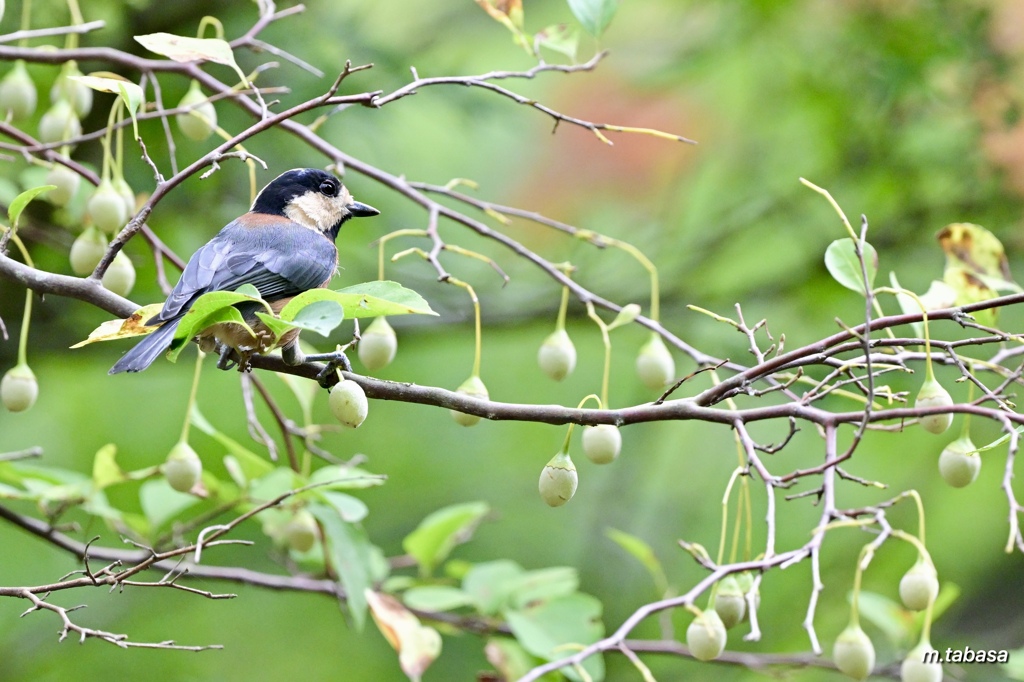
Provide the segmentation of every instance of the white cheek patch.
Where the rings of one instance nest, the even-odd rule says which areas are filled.
[[[292,200],[285,209],[285,214],[288,219],[311,230],[325,232],[338,223],[344,215],[346,211],[345,207],[349,200],[347,191],[343,191],[338,197],[332,198],[316,192],[309,192]]]

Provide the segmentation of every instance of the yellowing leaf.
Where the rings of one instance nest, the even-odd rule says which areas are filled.
[[[944,274],[944,282],[956,291],[956,305],[960,306],[992,299],[998,296],[997,292],[987,284],[985,280],[963,267],[947,267]],[[988,326],[996,326],[998,308],[976,311],[972,314],[979,323]]]
[[[72,349],[82,347],[96,342],[113,340],[145,335],[151,333],[157,326],[147,327],[143,322],[157,314],[162,309],[162,303],[146,305],[126,319],[111,320],[103,323],[88,335],[87,339],[71,346]]]
[[[491,17],[515,30],[522,31],[523,25],[523,15],[522,0],[476,0],[477,4],[481,6]]]
[[[97,451],[94,459],[92,479],[95,489],[100,490],[110,485],[127,480],[127,477],[115,460],[116,452],[116,444],[106,444]]]
[[[209,61],[235,67],[235,61],[230,44],[223,40],[186,37],[161,32],[152,34],[135,36],[135,40],[151,51],[177,62],[186,63],[192,61]]]
[[[95,72],[89,75],[77,76],[70,77],[94,90],[111,93],[119,95],[127,107],[133,123],[135,138],[139,139],[136,116],[138,110],[144,101],[144,94],[141,87],[117,74],[108,72]]]
[[[1003,246],[997,237],[986,229],[978,225],[967,223],[954,223],[945,227],[937,234],[937,238],[946,256],[946,270],[960,268],[979,279],[992,289],[1020,292],[1021,288],[1013,281]]]
[[[513,35],[514,42],[524,48],[532,56],[535,48],[530,44],[530,40],[523,31],[524,19],[522,0],[475,0],[479,5],[494,19],[505,26]]]
[[[400,665],[403,671],[411,680],[419,681],[424,673],[441,652],[442,642],[440,635],[432,628],[421,625],[419,619],[391,595],[366,589],[365,594],[373,618],[379,629],[391,645],[398,651]]]
[[[195,61],[208,61],[229,66],[239,75],[242,83],[249,87],[248,81],[236,62],[230,44],[224,40],[218,39],[193,38],[161,32],[152,34],[135,36],[135,40],[151,51],[169,58],[174,61],[184,63]]]

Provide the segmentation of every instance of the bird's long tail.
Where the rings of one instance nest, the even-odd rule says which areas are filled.
[[[149,367],[170,345],[181,318],[170,320],[156,330],[145,337],[136,345],[126,353],[120,359],[109,371],[111,375],[123,372],[139,372]]]

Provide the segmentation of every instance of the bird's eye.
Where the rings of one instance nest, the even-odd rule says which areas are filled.
[[[333,180],[324,180],[319,187],[319,191],[324,195],[332,197],[337,196],[339,189],[339,184]]]

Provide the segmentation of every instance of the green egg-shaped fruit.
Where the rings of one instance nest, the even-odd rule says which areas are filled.
[[[909,652],[900,667],[900,678],[902,682],[943,682],[943,668],[940,662],[926,662],[926,657],[930,659],[935,656],[935,649],[925,642],[920,644]]]
[[[38,383],[33,372],[27,364],[18,364],[6,372],[0,382],[0,400],[6,409],[12,412],[21,412],[30,409],[37,400],[39,391]]]
[[[358,428],[366,418],[368,413],[368,402],[364,391],[359,384],[351,380],[342,380],[331,389],[329,397],[329,406],[336,419],[342,424],[350,428]]]
[[[927,608],[929,604],[933,603],[939,591],[939,584],[935,567],[929,562],[918,560],[903,576],[899,584],[899,593],[904,606],[908,609],[914,611],[921,611]]]
[[[543,501],[551,507],[558,507],[563,505],[572,498],[578,488],[578,473],[570,456],[565,452],[559,452],[547,463],[541,473],[538,485],[538,490]]]
[[[839,670],[849,677],[855,680],[865,680],[870,674],[874,667],[876,658],[874,647],[870,639],[859,626],[851,624],[839,634],[833,648],[833,660]]]
[[[163,474],[171,487],[176,491],[186,493],[192,490],[200,480],[202,472],[202,463],[197,453],[187,442],[179,441],[172,449],[162,467]]]
[[[81,176],[64,165],[55,163],[47,174],[45,183],[54,185],[56,187],[43,195],[48,200],[56,206],[66,206],[74,197],[81,183]]]
[[[107,245],[106,237],[94,226],[89,226],[76,238],[71,247],[69,258],[72,270],[76,275],[85,276],[89,275],[99,263],[106,251]]]
[[[642,382],[649,388],[655,390],[664,389],[675,377],[675,361],[660,335],[652,334],[650,338],[641,348],[636,360],[636,371]]]
[[[70,103],[66,100],[61,99],[52,105],[41,117],[39,125],[39,138],[42,143],[49,144],[74,139],[80,137],[82,133],[81,125]]]
[[[35,111],[37,104],[38,97],[36,88],[23,60],[16,60],[11,70],[0,81],[0,119],[9,111],[13,120],[21,120],[30,117]]]
[[[622,439],[620,431],[616,426],[608,424],[584,427],[582,439],[584,452],[588,459],[595,464],[607,464],[615,460],[621,451]]]
[[[925,381],[917,396],[915,403],[915,408],[952,407],[954,403],[949,393],[933,378]],[[918,418],[919,424],[926,430],[935,434],[944,433],[949,427],[954,419],[952,413],[941,413],[923,416]]]
[[[687,645],[692,655],[700,661],[708,661],[716,659],[721,655],[727,642],[727,634],[725,626],[717,612],[711,608],[704,611],[691,622],[687,629],[686,636]]]
[[[116,254],[101,281],[104,288],[123,297],[127,297],[134,286],[136,275],[133,265],[128,257],[121,251]]]
[[[981,466],[981,458],[975,446],[969,437],[965,436],[952,442],[944,449],[940,455],[938,464],[941,476],[950,486],[957,488],[964,487],[974,482],[979,474]]]
[[[285,525],[283,531],[283,535],[289,548],[297,552],[306,552],[312,549],[319,537],[319,529],[315,519],[311,513],[304,509],[299,509]]]
[[[189,89],[180,101],[177,108],[192,107],[189,111],[177,114],[176,122],[180,131],[188,138],[197,141],[202,141],[208,138],[217,127],[217,116],[215,107],[203,93],[198,82],[193,79]]]
[[[567,332],[563,329],[558,329],[550,334],[544,341],[538,351],[537,361],[542,371],[555,381],[560,381],[573,372],[577,359],[577,352]]]
[[[96,226],[105,233],[112,234],[116,233],[126,224],[128,216],[123,198],[110,181],[104,179],[94,191],[87,203],[87,211]]]
[[[53,104],[62,99],[66,100],[71,103],[73,109],[78,119],[84,118],[91,110],[93,102],[93,89],[74,78],[83,75],[74,61],[68,61],[62,68],[50,91],[50,99]]]
[[[474,375],[470,377],[459,386],[457,392],[468,396],[482,400],[489,400],[489,395],[485,385],[479,377]],[[455,422],[463,426],[469,427],[478,423],[481,418],[476,415],[469,414],[452,409],[450,413]]]
[[[376,318],[361,334],[357,348],[358,356],[361,362],[367,369],[372,371],[384,368],[391,363],[397,353],[397,337],[395,332],[384,316]]]

